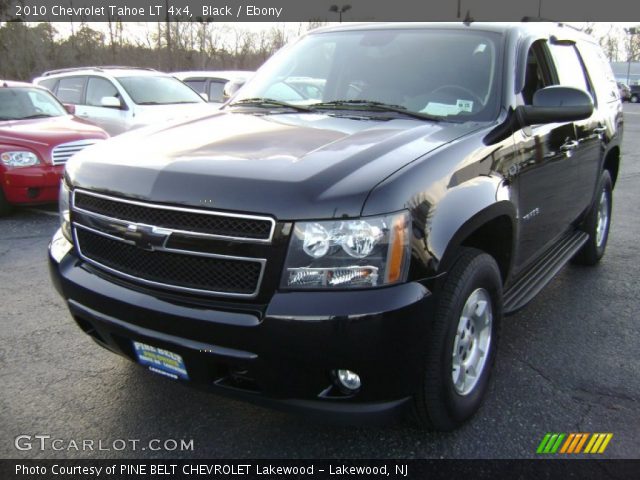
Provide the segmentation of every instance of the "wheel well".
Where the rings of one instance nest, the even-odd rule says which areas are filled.
[[[482,225],[471,233],[461,242],[460,246],[477,248],[489,254],[496,260],[502,276],[503,282],[507,280],[511,264],[512,254],[513,229],[511,220],[508,216],[504,215],[495,218]]]
[[[615,186],[618,174],[619,168],[620,156],[620,152],[619,147],[615,146],[607,154],[605,159],[603,168],[609,171],[611,176],[612,182],[612,186]]]

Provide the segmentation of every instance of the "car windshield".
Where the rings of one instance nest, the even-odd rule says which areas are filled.
[[[0,90],[0,121],[5,120],[19,120],[41,118],[62,116],[68,114],[62,105],[49,93],[43,90],[37,88],[23,87],[2,87]]]
[[[394,108],[396,115],[403,110],[420,114],[426,118],[451,119],[455,121],[474,120],[491,120],[497,117],[502,47],[501,36],[497,33],[456,29],[434,29],[407,29],[361,30],[311,34],[274,56],[239,92],[230,105],[260,105],[259,100],[273,100],[297,106],[310,106],[312,111],[338,110],[381,111],[386,105]],[[265,101],[262,106],[273,106]]]
[[[172,77],[144,75],[146,76],[141,76],[119,77],[118,79],[123,87],[135,103],[141,105],[160,105],[190,103],[203,103],[204,101],[195,91],[180,81]]]

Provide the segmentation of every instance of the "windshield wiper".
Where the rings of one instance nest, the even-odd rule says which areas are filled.
[[[41,118],[47,118],[57,116],[55,115],[48,114],[42,113],[37,113],[39,114],[35,114],[23,117],[17,118],[14,119],[17,120],[34,119]]]
[[[255,98],[250,98],[239,100],[230,104],[229,107],[238,106],[254,106],[260,108],[280,107],[285,108],[289,108],[297,111],[304,112],[310,112],[314,110],[309,107],[305,106],[292,104],[274,99],[259,97]]]
[[[438,122],[443,120],[442,118],[425,113],[412,111],[403,106],[384,103],[379,101],[359,100],[335,100],[337,101],[323,102],[309,105],[311,109],[325,108],[329,109],[333,108],[385,112],[393,112],[402,114],[416,118],[434,121]]]

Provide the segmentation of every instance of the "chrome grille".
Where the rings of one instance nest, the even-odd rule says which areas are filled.
[[[52,163],[55,165],[61,165],[66,163],[70,157],[87,147],[101,141],[97,139],[89,139],[87,140],[82,140],[61,144],[53,148],[52,153]]]
[[[243,295],[254,295],[261,272],[261,263],[257,261],[245,261],[206,255],[196,255],[166,250],[160,251],[146,251],[129,244],[104,236],[83,228],[77,228],[76,235],[82,254],[106,268],[136,280],[143,280],[148,284],[162,287],[177,288],[187,291],[231,293]]]
[[[225,254],[233,250],[234,237],[226,234],[240,235],[243,230],[242,224],[261,222],[268,224],[267,238],[259,239],[244,237],[234,241],[240,243],[266,243],[271,241],[275,222],[272,218],[247,215],[236,216],[226,213],[154,204],[99,194],[76,188],[72,196],[72,220],[75,240],[79,255],[87,262],[111,274],[149,286],[198,294],[254,298],[259,294],[260,286],[266,265],[266,259]],[[224,225],[227,230],[220,230],[219,225]],[[246,246],[250,252],[255,247]],[[189,247],[175,247],[184,244]],[[203,225],[208,228],[195,228]],[[231,231],[229,225],[236,229]]]
[[[186,233],[212,236],[218,238],[241,241],[258,242],[270,242],[275,224],[273,219],[266,217],[232,214],[179,207],[174,207],[130,200],[124,200],[91,192],[77,191],[74,195],[74,205],[76,209],[128,222],[144,224]]]

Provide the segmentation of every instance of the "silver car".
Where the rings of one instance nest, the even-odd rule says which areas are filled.
[[[52,91],[63,104],[75,105],[75,114],[96,124],[112,135],[116,135],[135,128],[205,114],[212,111],[212,107],[195,91],[174,77],[151,69],[124,67],[100,67],[71,68],[46,72],[40,77],[34,79],[33,83],[43,86]]]
[[[171,74],[185,83],[199,93],[211,103],[217,105],[221,105],[226,99],[224,92],[225,85],[230,81],[239,81],[244,82],[250,78],[256,72],[250,71],[237,71],[187,71],[175,72]]]

